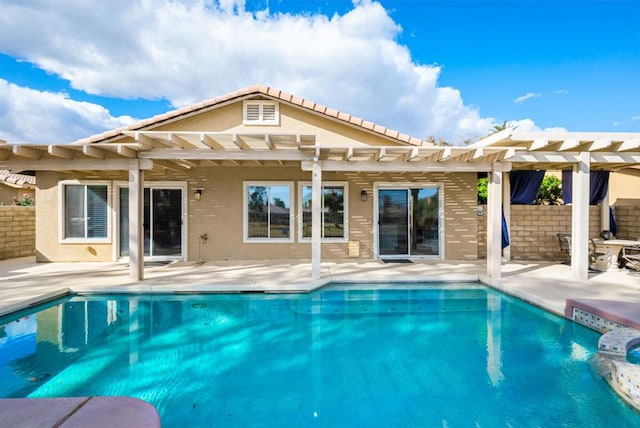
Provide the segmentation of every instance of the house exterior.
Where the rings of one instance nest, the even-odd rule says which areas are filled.
[[[590,136],[515,135],[508,129],[467,147],[441,147],[269,87],[254,86],[66,145],[39,146],[10,144],[0,145],[0,168],[37,171],[36,253],[38,261],[97,261],[130,260],[131,277],[143,279],[143,260],[312,260],[312,278],[320,278],[320,261],[337,260],[424,258],[440,260],[477,260],[477,172],[490,174],[490,195],[487,207],[487,273],[499,277],[501,258],[500,236],[503,205],[503,173],[517,167],[544,164],[575,169],[574,186],[584,186],[585,162],[595,156],[594,166],[605,166],[614,161],[602,157],[614,149],[616,166],[640,164],[636,134],[608,136],[609,145],[596,146]],[[545,150],[556,148],[565,143],[565,153],[554,157]],[[600,152],[592,157],[590,150],[600,147]]]

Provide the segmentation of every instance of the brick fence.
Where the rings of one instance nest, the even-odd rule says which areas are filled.
[[[35,207],[31,206],[0,206],[0,260],[33,255],[35,254]]]
[[[565,254],[561,254],[557,233],[571,233],[572,206],[562,205],[550,206],[540,205],[511,205],[510,246],[512,260],[540,260],[555,261],[567,259]],[[615,206],[614,211],[618,232],[616,237],[622,239],[640,239],[640,206]],[[478,258],[486,258],[486,206],[483,207],[485,214],[478,217]],[[589,238],[598,238],[601,231],[600,224],[600,206],[590,206]]]

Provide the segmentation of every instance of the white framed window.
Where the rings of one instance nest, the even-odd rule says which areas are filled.
[[[323,182],[321,194],[322,200],[322,213],[321,236],[323,242],[348,242],[348,182]],[[309,182],[301,182],[299,185],[298,210],[299,214],[298,221],[298,234],[300,242],[311,242],[312,217],[312,184]]]
[[[279,105],[277,102],[269,101],[264,101],[248,100],[243,102],[243,123],[246,125],[279,125]]]
[[[63,243],[110,243],[111,220],[110,210],[111,204],[111,186],[109,181],[70,181],[59,181],[59,205],[60,209],[59,240]]]
[[[294,220],[292,207],[293,191],[293,182],[243,182],[244,202],[243,213],[244,243],[268,242],[272,243],[277,242],[288,243],[293,242],[293,228]]]

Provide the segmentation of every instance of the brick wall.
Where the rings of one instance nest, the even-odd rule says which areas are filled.
[[[620,206],[616,205],[614,208],[614,216],[616,220],[617,229],[617,233],[616,237],[622,239],[628,239],[633,240],[640,239],[640,205],[626,205]]]
[[[544,260],[553,261],[566,259],[566,256],[561,253],[557,233],[571,233],[572,207],[563,205],[559,206],[531,205],[511,205],[510,243],[512,260]],[[479,244],[478,253],[480,258],[486,258],[486,206],[483,205],[484,215],[478,217]],[[590,206],[590,214],[589,237],[598,238],[600,233],[600,206]]]
[[[0,206],[0,260],[33,255],[35,254],[35,207],[31,206]]]

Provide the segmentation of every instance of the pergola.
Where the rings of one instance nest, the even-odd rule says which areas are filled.
[[[144,171],[166,169],[184,171],[200,166],[297,166],[312,173],[312,279],[320,278],[321,254],[321,203],[322,173],[331,171],[420,172],[488,172],[489,178],[487,261],[487,276],[500,278],[502,252],[501,245],[501,215],[504,206],[508,217],[508,200],[504,204],[503,192],[509,193],[508,171],[512,169],[573,169],[573,225],[572,268],[576,279],[586,279],[588,271],[587,261],[589,170],[595,168],[612,170],[640,164],[640,134],[542,133],[517,133],[509,129],[483,139],[469,146],[437,146],[415,139],[398,144],[398,139],[389,135],[389,146],[339,146],[318,140],[315,134],[283,133],[228,133],[184,131],[178,132],[120,129],[94,139],[87,139],[68,144],[49,145],[0,143],[0,168],[15,171],[72,171],[119,170],[128,172],[129,189],[129,232],[130,276],[140,281],[144,278],[142,226]]]
[[[507,129],[472,144],[471,148],[500,148],[514,150],[513,154],[505,159],[496,163],[496,167],[489,173],[488,212],[489,210],[488,241],[500,242],[501,226],[497,215],[490,213],[503,210],[506,218],[509,219],[510,203],[501,196],[510,194],[509,176],[501,173],[516,169],[572,170],[572,191],[573,195],[572,210],[572,240],[571,253],[573,277],[578,280],[587,280],[588,274],[589,203],[590,170],[607,170],[612,171],[640,164],[640,133],[585,133],[563,132],[516,132],[512,129]],[[488,255],[488,273],[499,271],[500,261],[498,251],[489,244]],[[609,205],[608,196],[602,204],[602,219],[603,231],[609,228]]]

